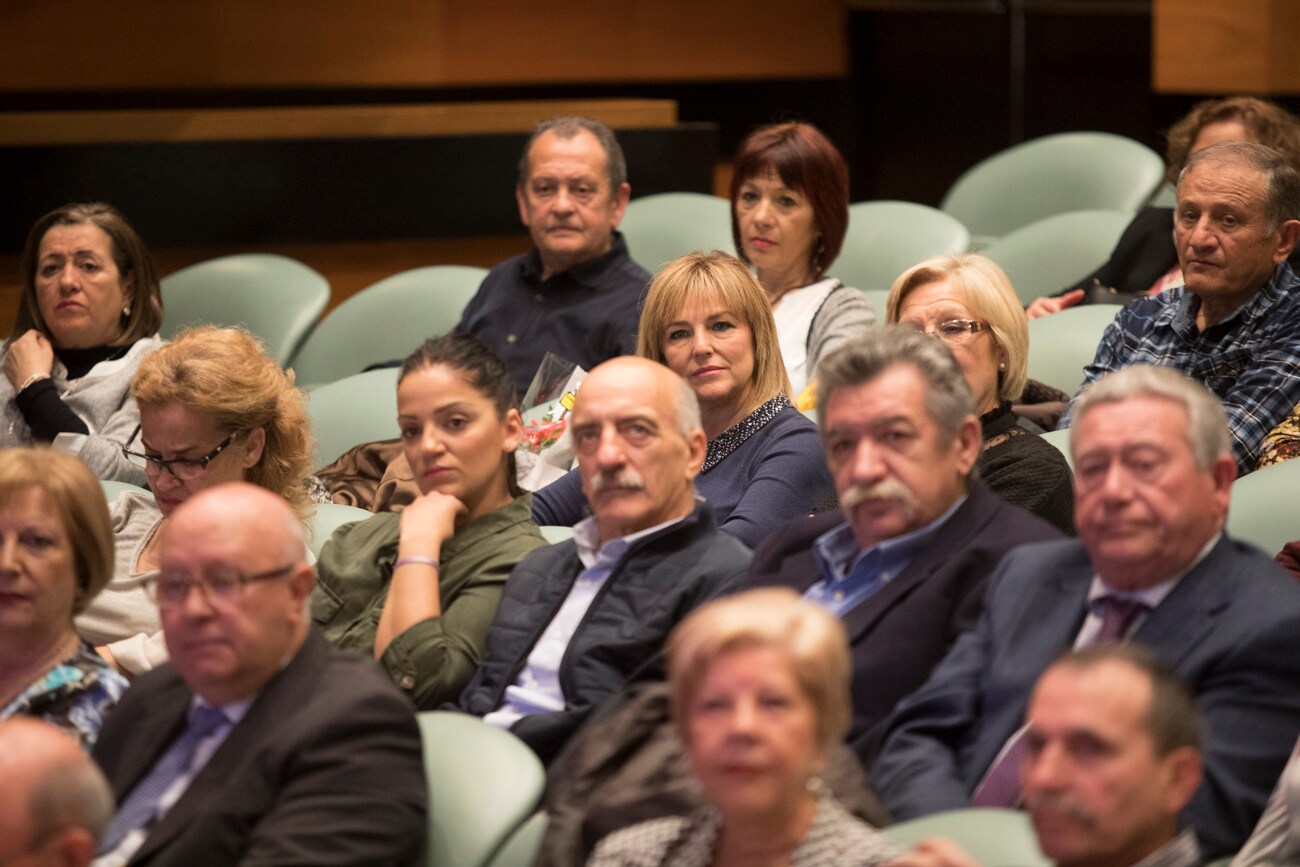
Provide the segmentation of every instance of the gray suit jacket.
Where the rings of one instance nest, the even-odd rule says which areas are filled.
[[[169,812],[156,824],[129,864],[227,867],[231,865],[410,865],[421,860],[426,826],[426,793],[420,737],[412,707],[369,658],[332,648],[313,630],[292,660],[266,686]],[[182,728],[192,699],[192,692],[168,664],[137,679],[107,721],[93,754],[108,778],[118,805],[145,775]]]
[[[1142,623],[1131,640],[1150,648],[1189,682],[1205,720],[1205,780],[1184,813],[1184,820],[1194,828],[1209,858],[1237,851],[1258,818],[1300,728],[1300,653],[1295,652],[1300,629],[1300,587],[1259,550],[1224,537]],[[1071,541],[1030,544],[1009,553],[991,579],[984,612],[975,630],[963,635],[923,687],[901,703],[887,724],[887,734],[872,778],[896,818],[904,819],[963,806],[1005,742],[1021,726],[1031,689],[1045,668],[1072,645],[1083,621],[1092,567],[1080,543]]]

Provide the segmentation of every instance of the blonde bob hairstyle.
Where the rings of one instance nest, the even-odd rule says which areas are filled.
[[[637,343],[638,355],[667,365],[664,344],[668,326],[679,318],[689,303],[711,302],[740,318],[750,328],[753,338],[753,372],[751,378],[752,405],[745,408],[747,413],[780,394],[790,398],[791,387],[784,365],[770,304],[761,285],[744,263],[730,254],[715,250],[710,252],[692,252],[670,262],[652,279],[642,308]]]
[[[886,324],[898,324],[900,311],[907,296],[916,289],[934,283],[948,281],[961,296],[972,317],[987,322],[1006,368],[998,373],[998,393],[1001,400],[1016,401],[1023,393],[1027,380],[1028,344],[1028,320],[1010,281],[1004,271],[990,259],[978,253],[959,253],[928,258],[904,272],[892,285],[886,303]]]
[[[142,358],[131,387],[131,395],[138,403],[158,405],[175,404],[213,414],[218,432],[227,434],[263,428],[266,438],[261,457],[245,474],[245,480],[282,496],[302,521],[312,512],[304,481],[311,472],[313,442],[302,393],[292,385],[292,373],[287,374],[268,356],[262,343],[243,328],[200,326],[182,331],[175,339]]]
[[[667,663],[673,721],[684,743],[689,746],[689,716],[694,697],[711,664],[729,653],[753,648],[774,649],[785,653],[797,683],[813,706],[817,722],[817,747],[824,753],[847,735],[850,719],[850,686],[851,666],[846,636],[840,621],[819,605],[806,601],[789,588],[761,588],[707,602],[692,613],[672,632],[667,644]]]
[[[105,495],[93,472],[73,455],[44,445],[0,449],[0,501],[9,501],[29,490],[38,489],[46,494],[47,500],[59,517],[73,554],[76,588],[72,609],[68,614],[68,625],[107,584],[114,572],[114,535]]]

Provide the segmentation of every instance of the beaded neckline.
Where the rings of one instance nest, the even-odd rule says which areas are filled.
[[[748,416],[716,437],[708,443],[705,460],[700,473],[708,472],[785,409],[793,406],[788,398],[783,393],[764,403]]]

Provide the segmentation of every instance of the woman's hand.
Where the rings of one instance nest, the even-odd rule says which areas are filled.
[[[1045,296],[1034,299],[1026,309],[1026,317],[1031,320],[1056,313],[1079,304],[1084,299],[1085,289],[1076,289],[1059,296]]]
[[[374,655],[379,659],[394,639],[419,622],[441,616],[440,567],[421,560],[439,561],[443,544],[454,535],[456,518],[468,511],[462,502],[455,497],[435,490],[421,496],[401,512],[397,563],[406,558],[420,558],[394,568],[388,592],[377,628]]]
[[[455,520],[467,511],[462,502],[454,496],[435,490],[419,497],[404,509],[401,514],[398,558],[415,556],[436,557],[442,545],[455,534]]]
[[[9,343],[3,362],[4,373],[16,393],[32,376],[40,374],[49,375],[52,371],[54,359],[53,347],[48,338],[37,330],[31,329],[15,340]]]

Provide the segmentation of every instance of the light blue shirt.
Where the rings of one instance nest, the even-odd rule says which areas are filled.
[[[852,527],[847,521],[819,536],[812,544],[812,553],[824,578],[810,587],[804,594],[805,599],[823,606],[837,617],[841,617],[868,598],[905,569],[916,553],[932,539],[967,498],[964,494],[946,511],[932,522],[912,532],[884,540],[865,550],[860,549]]]
[[[482,717],[487,722],[507,729],[521,718],[531,714],[562,711],[566,705],[559,677],[563,657],[572,638],[603,586],[635,541],[684,520],[683,516],[626,536],[601,543],[594,515],[578,523],[574,529],[574,540],[580,562],[585,568],[579,574],[564,601],[539,638],[514,684],[507,687],[502,706]]]

